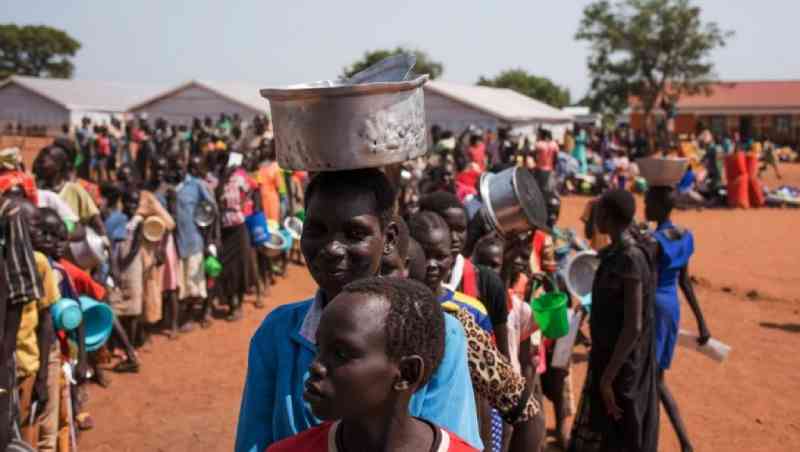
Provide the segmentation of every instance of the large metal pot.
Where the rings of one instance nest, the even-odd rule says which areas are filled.
[[[551,231],[547,224],[547,210],[545,201],[541,191],[531,172],[526,169],[518,167],[512,167],[495,174],[491,173],[485,173],[480,180],[480,192],[488,213],[497,230],[507,236],[536,229]]]
[[[272,89],[261,89],[260,94],[269,100],[274,128],[278,162],[284,169],[314,171],[331,171],[383,166],[409,160],[423,155],[427,152],[423,85],[428,79],[427,74],[408,81],[355,84],[345,84],[334,82],[323,82]]]
[[[89,227],[86,227],[86,236],[84,240],[79,242],[71,242],[69,248],[72,261],[81,268],[87,270],[92,270],[100,264],[108,259],[109,255],[108,250],[103,242],[102,237]]]

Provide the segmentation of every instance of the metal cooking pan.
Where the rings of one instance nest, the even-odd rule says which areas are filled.
[[[507,236],[528,231],[532,229],[539,229],[550,233],[547,223],[547,210],[544,197],[533,175],[526,169],[518,167],[512,167],[495,174],[486,172],[482,177],[480,183],[480,192],[490,217],[498,231]]]
[[[286,169],[312,171],[330,171],[377,167],[403,162],[424,155],[427,151],[423,86],[428,79],[427,74],[408,81],[369,83],[353,85],[329,82],[261,90],[261,95],[269,100],[274,127],[277,156],[280,166]]]

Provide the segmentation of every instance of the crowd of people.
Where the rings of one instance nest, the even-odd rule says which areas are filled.
[[[218,318],[240,321],[246,294],[252,293],[257,307],[292,260],[306,266],[319,289],[309,300],[280,306],[269,314],[251,341],[236,440],[236,451],[345,450],[542,450],[546,438],[544,400],[553,404],[556,445],[570,451],[657,451],[660,402],[664,407],[685,451],[693,447],[665,378],[677,340],[679,317],[678,286],[682,289],[696,318],[701,344],[711,338],[687,273],[694,246],[691,232],[670,222],[670,213],[682,200],[680,187],[648,187],[646,219],[658,225],[651,231],[635,221],[633,151],[614,137],[578,129],[559,144],[547,129],[528,139],[503,129],[487,132],[471,127],[458,134],[432,126],[427,156],[393,167],[310,173],[280,169],[270,122],[259,116],[249,123],[223,114],[217,121],[196,119],[189,127],[140,117],[130,122],[95,125],[87,120],[39,152],[29,174],[22,167],[18,149],[0,152],[3,329],[2,333],[0,445],[22,441],[35,450],[73,450],[77,432],[94,426],[85,405],[87,381],[108,385],[107,369],[132,373],[147,365],[138,354],[157,332],[175,339]],[[570,363],[553,365],[556,340],[542,334],[530,302],[551,292],[568,292],[563,271],[573,251],[596,248],[600,264],[594,279],[591,309],[568,295],[571,310],[590,319],[578,343],[589,350],[589,370],[579,395],[573,388]],[[532,173],[546,205],[547,226],[507,236],[495,227],[481,190],[481,176],[517,167]],[[54,327],[50,310],[60,299],[85,296],[109,304],[116,315],[111,337],[99,351],[86,351],[84,326],[68,332]],[[276,235],[290,216],[304,221],[299,244],[276,251],[255,241],[247,220],[261,212]],[[573,190],[594,193],[584,216],[586,243],[578,233],[559,227],[560,196]],[[77,266],[74,245],[97,235],[109,257],[88,268]],[[212,221],[198,221],[202,212],[213,212]]]
[[[86,406],[88,381],[107,387],[111,380],[107,371],[137,373],[143,364],[139,351],[151,347],[153,334],[161,333],[173,340],[220,317],[233,322],[241,319],[245,294],[254,293],[256,306],[261,308],[272,284],[285,274],[292,249],[285,245],[274,250],[252,244],[245,219],[260,212],[274,234],[281,234],[285,217],[302,216],[304,174],[282,171],[277,164],[268,119],[258,116],[249,124],[234,116],[222,115],[218,121],[197,119],[191,128],[142,117],[128,123],[93,124],[86,117],[77,128],[64,127],[64,134],[38,152],[31,168],[24,168],[19,148],[0,150],[0,191],[2,195],[2,272],[2,385],[0,418],[0,451],[14,438],[37,450],[76,450],[77,433],[95,426]],[[115,313],[111,336],[100,350],[87,351],[85,324],[69,331],[54,323],[53,312],[64,299],[84,302],[84,297],[107,304]],[[92,238],[100,247],[92,251]]]
[[[542,131],[529,153],[505,130],[490,134],[471,127],[458,135],[432,127],[430,153],[396,168],[322,172],[314,176],[306,190],[306,211],[301,247],[319,291],[310,299],[282,306],[271,313],[252,337],[237,434],[236,451],[343,450],[385,450],[387,445],[424,444],[414,450],[541,451],[545,440],[544,400],[554,404],[555,444],[569,451],[656,451],[658,445],[659,403],[663,404],[685,451],[693,447],[665,379],[677,341],[679,312],[677,286],[683,290],[697,319],[700,344],[711,337],[688,277],[688,262],[693,252],[692,234],[668,220],[678,198],[676,187],[652,187],[648,193],[647,220],[658,224],[652,231],[634,221],[635,201],[629,189],[609,186],[587,205],[585,233],[599,252],[600,266],[594,281],[591,309],[570,298],[572,310],[589,316],[589,333],[578,342],[589,349],[589,373],[577,404],[569,364],[554,365],[556,339],[543,335],[529,302],[551,292],[567,292],[563,271],[571,253],[588,245],[573,231],[559,228],[560,196],[557,163],[562,153],[549,131]],[[542,191],[547,210],[548,226],[509,236],[496,229],[481,190],[481,176],[517,167],[532,173]],[[446,321],[433,326],[424,322],[438,308],[440,304]],[[589,161],[593,155],[588,146],[577,152]]]
[[[779,166],[782,161],[797,160],[797,153],[786,147],[780,147],[767,136],[751,137],[735,132],[728,134],[713,134],[707,129],[702,129],[696,134],[674,136],[673,140],[665,140],[657,147],[659,155],[688,159],[689,165],[683,178],[678,185],[677,208],[733,207],[800,206],[800,198],[783,196],[783,192],[796,192],[796,187],[767,187],[760,181],[765,172],[772,171],[777,179],[781,179]],[[647,182],[640,172],[636,159],[652,155],[650,144],[643,133],[624,126],[611,131],[588,127],[566,131],[560,144],[555,142],[547,130],[541,131],[538,140],[517,139],[510,142],[519,159],[526,161],[529,168],[536,166],[540,155],[549,161],[552,153],[556,188],[559,193],[598,194],[610,188],[621,188],[641,193],[647,191]],[[752,182],[743,184],[734,182],[743,174]],[[487,146],[495,141],[488,135]],[[745,188],[743,196],[738,192]],[[744,204],[740,198],[747,198]]]

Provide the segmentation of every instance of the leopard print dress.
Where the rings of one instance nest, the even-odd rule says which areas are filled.
[[[499,352],[490,335],[483,330],[475,321],[472,315],[464,308],[446,310],[460,321],[465,331],[467,340],[468,362],[472,381],[474,388],[479,395],[483,397],[500,413],[503,418],[507,418],[518,406],[525,392],[526,382],[525,378],[515,371],[509,360]],[[540,411],[540,405],[534,397],[529,396],[527,402],[515,422],[525,422],[537,415]]]

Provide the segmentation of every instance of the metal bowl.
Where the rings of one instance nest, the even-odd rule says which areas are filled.
[[[566,265],[565,272],[565,280],[567,288],[571,294],[577,298],[582,300],[591,294],[595,274],[600,263],[599,259],[595,251],[588,250],[577,253],[570,258]]]
[[[285,219],[284,223],[284,227],[294,241],[300,240],[302,233],[303,223],[300,219],[296,217],[290,216]]]
[[[376,167],[402,162],[424,155],[427,151],[423,86],[428,79],[427,74],[409,81],[351,84],[324,82],[279,88],[260,89],[261,95],[269,100],[274,127],[278,162],[284,169],[314,171],[329,171]]]
[[[488,213],[497,230],[507,236],[528,231],[532,229],[539,229],[549,233],[550,229],[547,225],[547,210],[545,201],[541,191],[531,172],[523,168],[512,167],[495,174],[486,172],[482,177],[480,183],[480,191]]]
[[[76,265],[85,270],[92,270],[100,264],[108,259],[109,255],[108,251],[103,242],[102,237],[91,228],[86,227],[86,236],[83,241],[70,243],[69,248],[71,259]]]
[[[205,200],[201,200],[195,209],[194,216],[194,222],[198,227],[203,228],[210,226],[214,221],[216,217],[216,210],[214,204],[210,202]]]
[[[267,242],[261,247],[268,257],[278,257],[283,253],[286,246],[286,239],[280,232],[270,233],[269,241]]]
[[[635,161],[639,170],[640,175],[647,181],[648,185],[652,187],[659,186],[673,186],[677,185],[685,174],[688,163],[688,159],[677,159],[667,158],[650,157],[646,158],[640,158]]]

